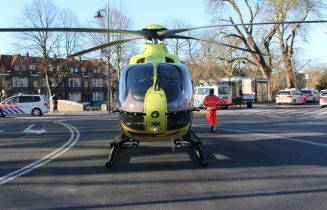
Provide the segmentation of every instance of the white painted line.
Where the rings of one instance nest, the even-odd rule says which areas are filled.
[[[254,132],[254,130],[237,130],[233,129],[221,128],[218,127],[218,130],[223,130],[235,132],[242,133],[250,134],[254,134],[271,138],[281,138],[290,141],[302,143],[318,146],[327,148],[327,144],[314,142],[300,139],[295,138],[285,137],[277,135],[268,134],[258,133]]]
[[[24,130],[23,129],[23,133],[35,133],[39,135],[39,134],[44,133],[47,131],[44,129],[36,130],[32,130],[32,127],[35,125],[33,124],[31,125],[27,128]]]
[[[14,179],[23,175],[39,167],[40,167],[53,160],[67,151],[77,143],[80,137],[80,132],[74,127],[66,123],[63,123],[59,121],[58,122],[54,122],[56,123],[64,126],[68,129],[70,130],[71,135],[69,140],[63,145],[59,148],[45,156],[38,160],[20,169],[10,173],[2,177],[0,177],[0,186],[10,181],[14,180]]]
[[[215,153],[214,154],[215,158],[218,160],[225,160],[230,159],[230,158],[221,154]]]

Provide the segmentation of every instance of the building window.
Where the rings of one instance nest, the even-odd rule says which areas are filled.
[[[58,85],[57,81],[53,78],[50,78],[51,82],[51,87],[57,87]]]
[[[69,95],[69,100],[71,101],[75,101],[76,102],[81,101],[81,92],[70,92]]]
[[[92,83],[93,87],[103,87],[103,79],[101,78],[95,78],[97,79],[92,79]]]
[[[69,86],[67,87],[81,87],[81,79],[79,78],[69,78],[69,85],[68,83]]]
[[[76,67],[75,70],[75,72],[79,72],[78,69],[78,67]]]
[[[70,67],[70,72],[73,73],[74,71],[74,67]]]
[[[84,80],[84,87],[88,87],[89,86],[89,82],[86,80]]]
[[[28,87],[28,78],[24,77],[13,77],[13,87]]]
[[[35,68],[36,70],[35,65],[30,65],[29,68],[31,70],[35,70]]]
[[[81,67],[81,72],[86,72],[86,67]]]
[[[15,70],[19,70],[20,68],[20,66],[19,65],[15,65]]]
[[[48,87],[47,82],[45,78],[42,78],[42,87]]]
[[[104,96],[103,98],[103,92],[92,92],[92,100],[95,101],[103,101]]]
[[[40,87],[38,85],[38,81],[36,80],[34,80],[33,83],[33,87]]]

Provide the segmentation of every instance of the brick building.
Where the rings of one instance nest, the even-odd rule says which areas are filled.
[[[5,94],[5,97],[21,93],[32,94],[48,94],[45,76],[45,71],[48,71],[49,79],[51,82],[51,86],[52,92],[56,93],[59,98],[78,102],[81,101],[100,101],[107,100],[107,93],[108,75],[106,63],[102,60],[84,60],[70,59],[54,58],[48,61],[47,65],[43,65],[44,62],[42,58],[38,57],[31,57],[28,53],[24,55],[17,54],[13,55],[0,55],[0,91]],[[113,94],[116,90],[115,86],[113,83]],[[111,78],[115,78],[115,76],[111,74]]]

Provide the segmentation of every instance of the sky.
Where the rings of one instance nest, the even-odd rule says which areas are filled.
[[[212,25],[209,20],[209,16],[206,12],[206,0],[110,0],[110,3],[116,7],[124,8],[134,23],[134,30],[140,29],[149,24],[158,24],[165,25],[166,22],[175,19],[179,19],[184,20],[194,26],[199,26]],[[300,42],[299,46],[304,49],[301,54],[302,59],[310,59],[316,63],[327,63],[327,32],[327,24],[318,24],[316,25],[311,25],[310,29],[306,35],[307,42]],[[76,14],[81,23],[86,25],[86,23],[94,17],[99,9],[103,9],[107,3],[107,0],[54,0],[55,5],[62,9],[69,9]],[[0,27],[18,27],[15,20],[19,15],[25,4],[31,4],[34,0],[0,0],[1,9],[0,12]],[[13,54],[17,53],[11,48],[11,44],[15,36],[9,33],[0,33],[0,54]],[[327,11],[325,15],[327,18]]]

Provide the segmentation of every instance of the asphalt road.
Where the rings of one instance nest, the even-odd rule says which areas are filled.
[[[202,167],[189,149],[173,148],[171,142],[141,143],[138,147],[123,149],[114,167],[108,170],[103,166],[109,153],[108,146],[110,141],[119,131],[116,115],[103,113],[62,113],[58,115],[51,114],[38,118],[30,117],[0,118],[0,209],[107,209],[111,208],[122,209],[274,209],[325,209],[327,205],[327,147],[326,110],[320,110],[316,104],[293,106],[273,106],[255,105],[252,109],[240,108],[218,111],[218,132],[214,134],[210,133],[205,121],[204,112],[195,114],[193,129],[203,140],[205,153],[209,163],[207,167]]]

